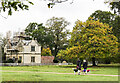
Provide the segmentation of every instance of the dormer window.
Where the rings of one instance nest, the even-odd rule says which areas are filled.
[[[35,46],[31,46],[31,51],[35,51]]]

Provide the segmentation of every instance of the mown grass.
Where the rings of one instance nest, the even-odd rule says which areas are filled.
[[[1,83],[2,79],[2,67],[0,67],[0,83]]]
[[[5,81],[118,81],[118,78],[117,77],[103,76],[97,76],[83,75],[71,75],[65,74],[67,75],[63,74],[50,74],[46,73],[48,74],[44,73],[45,74],[41,73],[28,73],[24,72],[20,73],[16,72],[4,72],[3,77],[2,75],[2,80]]]
[[[50,65],[48,66],[22,66],[8,67],[9,66],[2,67],[2,70],[17,71],[29,71],[44,72],[52,72],[67,73],[72,73],[73,72],[72,68],[77,68],[74,66],[70,67],[72,66],[60,66]],[[97,67],[89,67],[87,68],[91,70],[91,72],[89,73],[96,74],[105,74],[110,75],[108,74],[113,75],[118,75],[118,67],[102,67],[104,66],[100,67],[101,66]]]
[[[2,71],[2,81],[118,81],[118,77],[106,76],[99,76],[83,75],[79,75],[67,74],[63,74],[47,73],[38,73],[41,72],[50,72],[65,73],[73,73],[72,67],[73,68],[75,68],[75,65],[61,66],[50,65],[48,66],[20,66],[10,67],[6,66],[2,67],[3,73]],[[89,67],[87,68],[91,70],[92,71],[88,73],[90,74],[97,74],[112,75],[118,75],[118,67],[116,66],[111,66],[107,67],[102,65],[103,66],[95,67]],[[9,72],[10,71],[32,71],[30,72]],[[7,72],[3,72],[5,71],[7,71]]]

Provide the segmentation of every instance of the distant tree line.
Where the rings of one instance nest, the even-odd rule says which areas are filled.
[[[111,10],[114,10],[114,14],[110,13],[112,12],[98,10],[93,13],[90,16],[86,21],[87,22],[83,22],[79,20],[75,22],[75,26],[71,32],[66,28],[70,23],[63,18],[62,17],[60,18],[54,17],[50,19],[47,20],[46,25],[47,26],[43,26],[43,23],[31,23],[26,27],[25,32],[26,34],[31,36],[37,40],[44,50],[48,48],[50,48],[51,51],[49,51],[50,55],[53,55],[58,59],[62,61],[65,60],[69,61],[73,61],[77,59],[75,58],[89,59],[87,60],[91,59],[93,61],[93,65],[95,65],[95,59],[98,58],[104,58],[110,61],[111,58],[113,58],[119,62],[120,56],[120,14],[120,2],[111,2],[109,3]],[[27,7],[30,7],[22,2],[11,2],[1,1],[1,7],[0,12],[4,12],[8,11],[8,15],[12,15],[12,10],[18,11],[19,10],[28,10],[29,8]],[[3,41],[2,45],[2,49],[4,48],[5,42],[6,42],[4,38],[1,40]],[[29,1],[26,1],[29,3],[33,5],[33,3]],[[45,54],[47,53],[42,52]],[[4,58],[4,53],[3,56]]]

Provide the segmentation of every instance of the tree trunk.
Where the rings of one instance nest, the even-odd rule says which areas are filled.
[[[2,63],[2,47],[0,45],[0,63]]]
[[[57,35],[56,34],[57,38],[55,46],[55,58],[58,52],[58,46],[59,36]]]
[[[55,56],[56,58],[57,52],[57,45],[55,45],[55,54],[54,52]]]
[[[97,66],[95,62],[95,58],[93,56],[92,60],[93,66]]]
[[[110,64],[110,58],[106,58],[105,60],[105,64]]]

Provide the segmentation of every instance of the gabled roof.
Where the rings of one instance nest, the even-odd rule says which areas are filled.
[[[30,42],[31,44],[31,40],[23,40],[21,41],[25,44],[23,45],[29,45]]]

